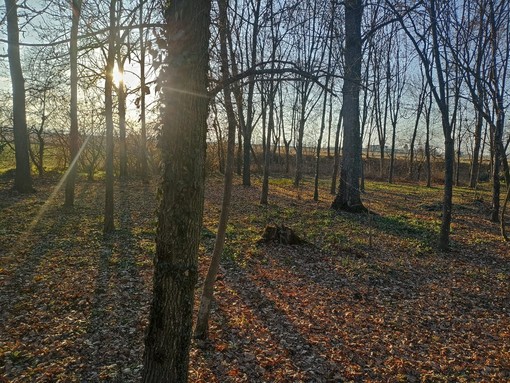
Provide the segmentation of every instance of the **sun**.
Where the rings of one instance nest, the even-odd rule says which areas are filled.
[[[112,74],[114,84],[117,86],[119,86],[124,80],[124,75],[122,71],[120,71],[117,65],[118,64],[115,64]]]

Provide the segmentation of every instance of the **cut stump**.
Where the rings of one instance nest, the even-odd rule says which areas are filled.
[[[297,235],[291,228],[287,227],[283,225],[274,225],[276,226],[268,225],[266,226],[262,235],[262,237],[258,242],[259,244],[266,243],[274,243],[274,242],[286,245],[299,245],[307,243]]]

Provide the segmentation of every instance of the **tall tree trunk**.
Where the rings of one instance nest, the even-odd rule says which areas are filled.
[[[110,5],[110,33],[108,43],[108,48],[106,68],[105,89],[105,110],[106,132],[106,177],[105,200],[104,220],[103,227],[103,233],[109,233],[114,231],[114,144],[113,129],[114,131],[113,112],[113,74],[115,58],[115,51],[116,9],[117,0],[111,0]]]
[[[456,132],[457,145],[456,156],[455,178],[455,186],[459,186],[460,184],[460,176],[461,158],[462,134],[462,122],[461,118],[459,118],[458,123],[458,128]]]
[[[117,30],[115,46],[116,50],[116,58],[118,77],[118,84],[114,84],[116,87],[118,105],[119,127],[118,125],[119,133],[119,179],[126,179],[128,175],[127,141],[126,126],[126,104],[127,92],[124,77],[124,64],[127,57],[123,57],[122,48],[122,43],[123,37],[121,37],[120,29]],[[119,25],[123,8],[123,0],[117,0],[117,18]]]
[[[243,156],[243,135],[246,130],[246,123],[244,113],[243,96],[241,86],[235,83],[232,90],[236,104],[238,114],[239,125],[237,131],[237,140],[236,165],[236,172],[238,175],[242,175]],[[236,57],[233,45],[232,38],[232,33],[227,33],[227,41],[229,49],[230,59],[230,63],[232,70],[232,75],[234,76],[238,75],[239,71]]]
[[[432,93],[429,93],[429,97],[428,106],[426,109],[426,122],[425,120],[426,126],[425,151],[426,165],[427,172],[426,179],[426,185],[429,189],[432,185],[432,171],[431,166],[432,162],[431,159],[430,136],[431,115],[432,101]]]
[[[323,136],[325,128],[325,119],[327,103],[327,98],[328,94],[325,91],[324,98],[323,107],[321,121],[321,125],[319,133],[319,137],[317,142],[316,153],[315,169],[314,184],[314,194],[313,198],[315,202],[319,200],[319,180],[321,151],[322,145]],[[326,78],[326,88],[328,84],[328,80]]]
[[[33,192],[31,172],[30,172],[29,141],[26,117],[26,106],[25,83],[22,70],[19,45],[19,30],[16,0],[5,0],[8,38],[8,55],[13,95],[13,127],[16,167],[14,185],[14,189],[20,193],[28,193]]]
[[[301,181],[303,176],[303,147],[304,131],[306,120],[306,107],[308,96],[308,92],[306,91],[304,83],[302,81],[301,87],[300,112],[299,116],[298,129],[296,137],[296,168],[294,180],[294,186],[299,187]]]
[[[436,0],[432,0],[430,10],[433,58],[435,66],[439,91],[434,93],[438,105],[441,113],[441,117],[444,139],[445,160],[444,181],[442,219],[439,237],[438,246],[440,250],[447,250],[449,247],[449,242],[452,213],[453,181],[454,155],[454,141],[452,137],[452,124],[450,121],[450,110],[447,92],[447,84],[444,77],[443,66],[439,45],[438,16],[436,6]],[[457,104],[458,98],[453,101]]]
[[[494,127],[493,142],[494,147],[493,154],[492,186],[492,198],[491,221],[494,222],[499,222],[500,214],[500,202],[501,186],[500,175],[502,158],[503,154],[501,151],[502,133],[503,127],[499,121],[500,117],[498,112],[497,121]]]
[[[452,210],[453,185],[454,151],[454,142],[453,138],[446,136],[445,139],[445,171],[444,175],[445,177],[443,201],[442,220],[439,239],[439,248],[442,250],[447,250],[449,246],[450,224],[451,224]]]
[[[361,24],[363,9],[362,0],[345,0],[345,46],[344,69],[343,104],[344,132],[342,161],[340,173],[340,183],[338,192],[332,204],[332,208],[336,210],[345,210],[355,212],[367,211],[362,203],[359,185],[361,162],[361,150],[359,97],[360,91],[362,53],[361,48]]]
[[[228,129],[226,162],[224,184],[224,191],[220,216],[214,249],[209,267],[204,283],[194,336],[199,339],[206,339],[208,335],[208,328],[210,311],[213,300],[214,285],[219,268],[225,240],[226,230],[229,218],[234,168],[234,157],[236,128],[237,124],[231,98],[231,91],[230,86],[226,86],[223,90],[225,101],[225,108],[227,113]],[[220,44],[220,53],[222,65],[222,76],[224,81],[229,78],[228,64],[227,41],[228,22],[227,13],[228,0],[218,0],[219,14]]]
[[[333,157],[331,155],[331,133],[333,121],[333,97],[334,95],[332,91],[330,95],[329,108],[328,129],[327,150],[327,157],[329,158]],[[334,87],[334,81],[332,81],[331,88],[333,91]]]
[[[265,148],[264,153],[264,164],[263,173],[262,188],[260,204],[268,205],[269,180],[271,157],[271,136],[274,130],[274,106],[275,86],[272,78],[270,83],[269,98],[269,109],[267,131]]]
[[[320,131],[317,144],[316,157],[315,171],[314,184],[314,200],[317,201],[319,200],[319,182],[320,160],[320,154],[322,145],[322,141],[325,128],[328,96],[328,93],[325,89],[324,94]],[[331,16],[328,28],[328,32],[327,36],[328,42],[328,56],[327,67],[328,73],[325,80],[325,88],[327,89],[329,85],[329,74],[332,70],[332,41],[333,24],[334,18]],[[331,2],[332,8],[331,13],[333,14],[335,13],[335,2],[333,1]],[[329,156],[329,133],[331,129],[329,127],[328,132],[328,158]],[[331,113],[330,115],[330,123],[331,121]]]
[[[255,87],[254,76],[250,76],[248,79],[247,114],[243,140],[243,186],[251,186],[251,152],[252,148],[251,144],[254,118],[254,112],[253,99]],[[251,67],[254,68],[257,62],[257,46],[259,30],[259,23],[261,0],[256,0],[253,26],[251,52]]]
[[[144,364],[141,382],[148,383],[162,382],[169,383],[186,382],[188,377],[189,349],[191,340],[194,293],[198,275],[198,250],[203,217],[206,136],[209,98],[207,94],[209,58],[208,54],[211,1],[207,0],[186,1],[176,0],[166,4],[165,18],[167,23],[167,51],[166,64],[161,75],[164,107],[160,144],[162,160],[162,178],[160,188],[161,199],[158,214],[153,292],[149,323],[145,343]]]
[[[237,147],[236,158],[236,172],[239,177],[242,173],[243,153],[243,129],[239,125],[237,137],[238,137]]]
[[[395,121],[393,122],[392,123],[392,135],[391,142],[390,161],[388,183],[393,183],[394,170],[395,156],[396,133],[396,121]]]
[[[140,134],[141,138],[140,143],[140,149],[141,175],[144,180],[148,180],[149,176],[147,145],[146,109],[146,96],[147,90],[145,72],[145,58],[146,52],[145,37],[145,33],[143,25],[144,21],[143,11],[144,5],[146,0],[140,0],[139,7],[139,18],[140,26],[139,30],[140,40]]]
[[[419,96],[416,116],[415,123],[411,139],[410,146],[409,169],[408,177],[411,181],[414,176],[414,150],[417,134],[419,123],[422,113],[425,101],[426,93],[426,88],[422,81],[422,88]]]
[[[390,68],[390,53],[388,52],[386,72],[386,85],[385,100],[384,115],[383,119],[381,123],[381,135],[379,136],[380,156],[380,178],[383,179],[385,170],[385,161],[387,134],[387,129],[388,115],[390,100],[390,93],[391,91],[390,86],[391,76],[392,76]]]
[[[69,143],[71,163],[65,189],[65,200],[64,205],[69,207],[74,205],[74,197],[77,168],[76,164],[78,159],[79,147],[78,102],[78,64],[77,60],[78,52],[78,35],[79,21],[81,13],[82,0],[72,0],[72,21],[70,41],[70,117],[70,124]]]
[[[331,195],[336,195],[337,191],[337,184],[338,172],[340,165],[340,134],[342,125],[343,115],[343,105],[340,110],[335,136],[334,156],[334,160],[331,183],[330,192]]]
[[[128,164],[127,145],[126,122],[126,87],[123,78],[124,71],[123,66],[119,59],[118,64],[118,68],[120,76],[119,84],[117,84],[118,103],[119,119],[119,178],[124,179],[128,177]]]
[[[480,163],[478,159],[479,157],[481,147],[482,135],[483,117],[481,113],[477,112],[476,124],[475,128],[474,137],[474,143],[471,168],[470,171],[470,175],[469,188],[475,188],[478,182],[479,168]]]

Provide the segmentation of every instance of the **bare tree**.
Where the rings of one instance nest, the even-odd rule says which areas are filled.
[[[414,169],[415,151],[415,147],[418,130],[419,124],[422,117],[426,97],[427,93],[427,89],[426,80],[422,73],[420,77],[419,96],[418,94],[417,108],[414,127],[411,137],[409,148],[409,168],[408,177],[411,181],[414,177]],[[419,68],[423,71],[422,67]]]
[[[449,246],[450,228],[452,216],[453,178],[454,150],[454,141],[452,136],[455,117],[454,107],[452,109],[448,85],[452,77],[451,65],[449,56],[445,55],[444,49],[446,44],[440,33],[441,28],[447,28],[449,12],[448,4],[433,0],[426,4],[418,3],[412,7],[412,12],[406,7],[407,17],[404,17],[400,10],[391,2],[387,0],[386,3],[393,12],[414,47],[423,66],[426,77],[436,103],[440,112],[444,139],[445,175],[443,199],[443,210],[441,227],[439,236],[438,247],[442,250],[447,250]],[[431,37],[429,42],[429,33]]]
[[[361,78],[362,45],[361,32],[361,23],[363,11],[362,0],[348,0],[344,2],[345,12],[345,40],[343,102],[342,113],[344,120],[344,128],[342,160],[340,175],[340,183],[338,192],[332,204],[332,208],[336,210],[345,210],[355,212],[367,211],[361,200],[360,183],[361,161],[361,148],[359,99]]]
[[[315,173],[314,182],[314,200],[318,202],[319,196],[319,176],[322,141],[326,123],[326,113],[328,97],[331,93],[324,91],[323,100],[321,122],[319,137],[318,139],[316,153]],[[332,65],[333,53],[332,45],[333,41],[332,34],[333,36],[333,28],[336,11],[336,5],[335,1],[331,1],[330,5],[329,20],[329,24],[327,30],[326,43],[327,51],[327,60],[325,84],[326,89],[330,84],[330,80],[333,69]],[[328,153],[329,151],[329,137],[328,139]],[[331,122],[331,115],[330,117],[330,124]]]
[[[226,230],[229,216],[234,167],[236,120],[231,98],[231,91],[230,86],[225,86],[223,92],[227,116],[228,130],[227,157],[225,170],[224,187],[224,191],[221,212],[215,244],[209,268],[203,285],[203,289],[197,321],[194,334],[196,338],[205,339],[208,335],[208,320],[213,299],[214,285],[218,271],[225,241]],[[219,0],[219,23],[222,79],[225,80],[229,77],[228,64],[227,31],[229,30],[228,25],[227,10],[228,0]]]
[[[82,4],[82,0],[73,0],[71,9],[72,15],[72,20],[69,55],[70,55],[70,90],[71,94],[70,107],[70,122],[69,143],[71,162],[71,166],[66,183],[65,192],[65,206],[74,206],[74,196],[76,177],[76,160],[79,150],[79,137],[78,114],[78,33]]]
[[[26,115],[26,105],[25,82],[21,65],[17,2],[16,0],[5,0],[8,38],[8,55],[13,95],[13,126],[16,166],[14,185],[14,189],[21,193],[28,193],[33,192],[28,145],[29,145]]]
[[[503,143],[503,137],[505,114],[504,95],[510,58],[510,33],[508,27],[510,20],[510,5],[506,1],[488,0],[479,0],[463,4],[463,18],[453,19],[458,34],[462,36],[458,49],[450,48],[454,53],[453,57],[462,69],[471,96],[471,100],[479,116],[475,133],[475,154],[479,150],[481,135],[481,118],[485,119],[491,129],[492,169],[492,204],[491,221],[499,222],[500,206],[500,175],[502,165],[507,185],[510,184],[510,173]],[[471,185],[475,182],[474,173],[477,165],[473,165]]]
[[[149,323],[145,343],[144,364],[142,382],[187,382],[189,351],[192,327],[193,297],[198,274],[198,250],[202,221],[204,194],[204,170],[208,107],[209,99],[207,95],[209,58],[208,53],[211,2],[207,0],[187,1],[180,0],[169,3],[165,6],[167,56],[161,75],[163,111],[163,123],[160,139],[162,162],[161,199],[158,214],[158,225],[156,237],[156,250],[152,300]]]
[[[396,40],[397,44],[393,52],[392,68],[390,70],[389,89],[386,90],[389,92],[388,102],[388,106],[391,125],[391,138],[390,161],[388,180],[389,183],[393,183],[395,158],[395,152],[397,124],[401,114],[402,96],[403,96],[407,80],[407,74],[409,63],[409,59],[405,44],[399,37],[398,30],[392,28],[392,33],[389,35]],[[395,28],[395,23],[391,25]]]

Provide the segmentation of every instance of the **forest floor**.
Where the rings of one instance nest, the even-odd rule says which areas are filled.
[[[307,180],[298,191],[289,180],[273,178],[270,188],[270,205],[259,206],[260,182],[255,178],[253,187],[245,188],[236,180],[221,273],[217,279],[216,302],[211,320],[209,341],[193,342],[190,365],[190,382],[510,382],[510,246],[501,240],[498,226],[488,221],[490,195],[463,188],[455,188],[451,251],[442,254],[434,249],[440,222],[442,189],[406,184],[368,183],[363,202],[378,215],[337,214],[330,210],[329,182],[323,181],[320,202],[313,202],[313,184]],[[27,196],[16,195],[9,190],[12,180],[0,177],[0,382],[139,382],[150,300],[155,236],[156,185],[134,181],[118,182],[115,189],[117,230],[106,238],[102,236],[103,182],[78,182],[75,209],[62,208],[63,191],[52,194],[58,180],[50,177],[35,181],[37,193]],[[222,195],[222,177],[211,176],[207,182],[207,196],[200,258],[202,282],[212,250]],[[256,244],[266,224],[284,224],[308,242],[302,245]]]

